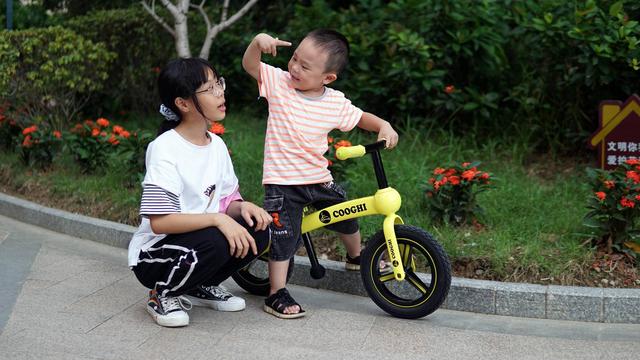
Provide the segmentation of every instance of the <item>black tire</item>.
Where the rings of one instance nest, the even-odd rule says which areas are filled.
[[[268,275],[268,271],[266,267],[268,263],[268,252],[258,257],[249,264],[232,275],[232,277],[239,286],[251,294],[262,296],[266,296],[269,294],[270,286]],[[294,266],[294,258],[290,258],[286,281],[288,282],[292,275]]]
[[[417,227],[402,225],[396,225],[395,230],[406,275],[405,280],[401,281],[396,280],[391,269],[391,265],[384,262],[387,250],[384,235],[382,231],[375,234],[369,241],[362,254],[361,269],[361,274],[364,286],[371,299],[383,310],[396,317],[410,319],[420,318],[430,314],[439,308],[446,298],[450,287],[451,279],[451,269],[448,257],[438,242],[428,233]]]

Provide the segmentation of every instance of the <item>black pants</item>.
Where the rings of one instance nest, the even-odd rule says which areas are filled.
[[[294,256],[298,248],[302,245],[301,228],[304,206],[311,205],[316,209],[321,209],[347,200],[346,193],[336,182],[332,181],[326,183],[303,185],[285,185],[265,184],[265,192],[264,209],[272,215],[273,221],[270,225],[272,240],[269,254],[271,259],[277,261],[288,260]],[[327,229],[344,234],[355,234],[359,229],[357,219],[349,219],[326,226]]]
[[[244,258],[237,258],[230,255],[230,248],[228,242],[221,232],[214,226],[182,234],[170,234],[147,250],[140,253],[138,264],[133,267],[133,271],[140,282],[149,289],[156,289],[162,296],[179,296],[200,285],[217,285],[228,278],[235,272],[248,264],[256,257],[250,250]],[[249,226],[241,219],[236,219],[238,223],[245,227],[255,240],[259,254],[266,249],[269,244],[269,230],[257,231]]]

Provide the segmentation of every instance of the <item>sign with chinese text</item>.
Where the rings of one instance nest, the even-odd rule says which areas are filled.
[[[599,109],[599,128],[591,137],[589,144],[592,148],[598,149],[599,159],[599,167],[603,169],[610,170],[629,159],[640,159],[640,98],[635,93],[623,103],[619,101],[608,100],[601,102]]]

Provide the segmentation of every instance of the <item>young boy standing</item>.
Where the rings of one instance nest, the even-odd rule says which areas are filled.
[[[378,140],[385,139],[388,149],[397,145],[398,135],[388,122],[353,105],[341,92],[328,87],[344,69],[348,62],[349,48],[348,42],[342,34],[332,30],[319,29],[309,33],[297,47],[288,64],[288,72],[261,62],[261,53],[269,53],[276,57],[278,46],[292,46],[290,43],[263,33],[256,36],[246,50],[243,59],[243,67],[258,82],[260,95],[268,100],[269,112],[265,142],[263,173],[263,184],[265,188],[264,209],[272,215],[270,259],[269,263],[270,295],[265,301],[264,311],[281,318],[295,318],[303,316],[305,312],[289,294],[285,287],[288,264],[301,244],[301,221],[304,206],[311,204],[318,209],[347,200],[345,191],[334,182],[323,155],[327,150],[327,136],[331,130],[336,129],[346,132],[357,126],[363,129],[378,132]],[[359,270],[360,245],[361,241],[357,220],[349,219],[326,227],[339,233],[348,253],[346,265],[348,269]]]

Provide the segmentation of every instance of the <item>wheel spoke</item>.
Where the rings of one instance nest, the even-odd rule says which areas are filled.
[[[394,273],[392,271],[392,273],[384,275],[379,277],[379,281],[382,282],[387,282],[395,279]]]
[[[402,256],[402,261],[405,266],[405,271],[408,270],[407,264],[408,265],[409,264],[409,260],[411,256],[411,247],[407,244],[402,244],[400,248],[400,252]]]
[[[419,291],[423,294],[427,293],[428,286],[422,282],[422,280],[412,271],[408,271],[406,274],[405,280],[406,280],[412,285]]]

